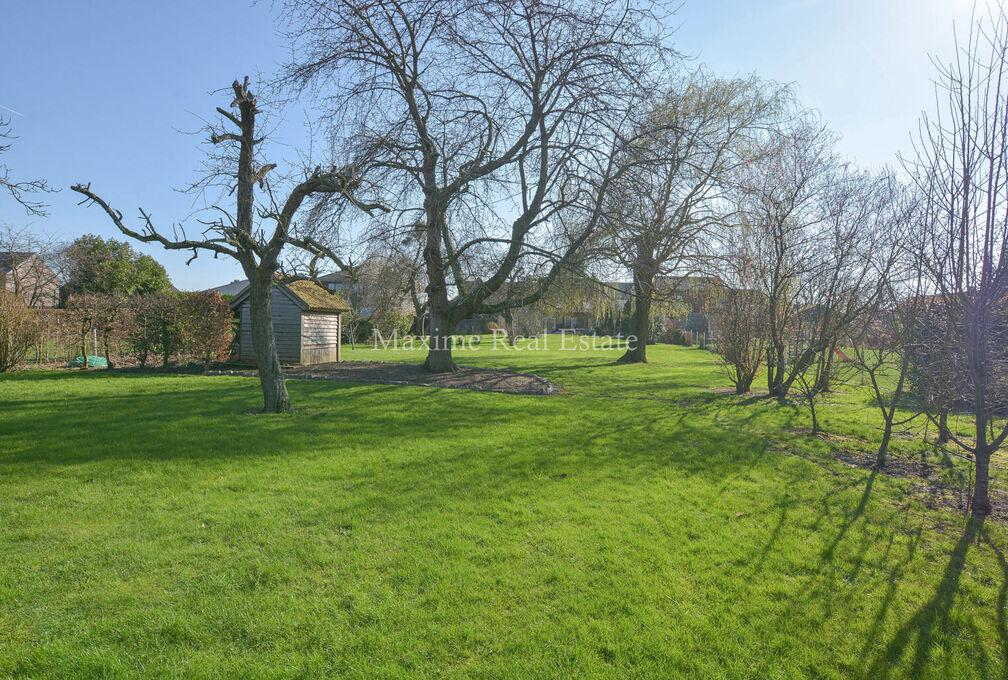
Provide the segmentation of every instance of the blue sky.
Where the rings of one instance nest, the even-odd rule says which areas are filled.
[[[50,217],[29,219],[11,200],[0,196],[0,222],[70,239],[85,232],[118,237],[118,232],[97,209],[78,206],[71,184],[84,180],[132,219],[143,205],[164,228],[185,218],[194,209],[194,197],[174,191],[194,180],[203,153],[200,136],[192,135],[227,95],[210,95],[243,74],[272,73],[285,56],[284,41],[275,33],[275,13],[269,2],[230,1],[153,3],[132,1],[16,2],[5,6],[0,81],[0,106],[19,137],[4,159],[18,178],[44,177],[63,190],[50,197]],[[931,55],[947,59],[953,49],[953,22],[965,26],[972,12],[973,0],[687,0],[674,18],[676,46],[723,76],[754,72],[765,78],[794,84],[803,105],[816,109],[842,137],[841,150],[859,163],[873,167],[895,163],[898,151],[906,151],[921,109],[933,103]],[[175,284],[182,289],[204,289],[242,276],[236,263],[203,255],[187,268],[184,255],[168,253],[156,246],[137,245],[164,263]],[[277,131],[287,146],[276,151],[290,159],[304,139],[301,111],[287,111]]]

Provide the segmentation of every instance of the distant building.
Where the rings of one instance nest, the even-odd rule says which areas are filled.
[[[217,292],[224,296],[233,296],[242,292],[248,285],[248,280],[235,280],[230,283],[208,289],[202,292]]]
[[[312,281],[299,280],[274,284],[271,300],[271,310],[278,354],[281,362],[288,364],[313,364],[341,361],[341,315],[351,309],[341,295],[331,293]],[[244,361],[254,361],[249,296],[248,285],[229,302],[239,321],[239,331],[237,339],[237,357]]]
[[[37,308],[52,308],[60,305],[60,285],[58,277],[38,254],[30,252],[0,252],[0,288],[18,295],[30,306]]]

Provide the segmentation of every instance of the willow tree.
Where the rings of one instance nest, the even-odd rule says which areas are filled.
[[[633,312],[628,347],[621,362],[644,362],[655,311],[666,311],[681,294],[678,283],[686,275],[701,268],[710,238],[705,237],[714,226],[725,223],[735,210],[727,199],[734,170],[750,160],[754,136],[774,119],[787,93],[783,88],[753,78],[724,80],[697,71],[679,80],[653,104],[638,141],[626,150],[629,168],[609,196],[610,206],[606,241],[609,255],[633,275]]]
[[[361,184],[358,168],[352,165],[310,171],[281,199],[267,175],[277,166],[259,159],[258,149],[265,139],[257,128],[258,103],[245,77],[244,82],[234,81],[232,88],[234,96],[229,109],[217,107],[223,127],[215,126],[209,136],[213,146],[224,145],[226,150],[216,159],[224,165],[214,165],[213,176],[227,178],[236,201],[232,211],[219,204],[212,207],[223,216],[203,223],[200,237],[188,239],[181,229],[181,237],[164,235],[156,229],[149,214],[140,208],[141,225],[136,230],[126,225],[123,215],[91,189],[90,183],[73,185],[72,189],[85,196],[84,202],[98,204],[122,233],[145,243],[157,243],[169,250],[192,251],[191,262],[201,251],[231,257],[240,263],[249,282],[252,341],[263,395],[264,411],[272,413],[289,411],[291,406],[277,351],[271,309],[271,297],[275,279],[281,268],[281,256],[285,247],[292,246],[309,252],[315,257],[327,257],[344,266],[338,254],[315,239],[312,234],[298,227],[295,218],[306,199],[323,195],[338,195],[346,203],[368,211],[379,206],[358,202],[350,193]],[[263,200],[256,201],[255,190],[257,186],[263,189]]]
[[[652,2],[597,0],[512,1],[424,0],[288,0],[285,4],[294,57],[284,81],[296,91],[313,91],[326,111],[334,138],[358,138],[377,150],[375,160],[401,204],[403,228],[421,232],[430,319],[430,349],[424,366],[433,371],[455,371],[450,337],[459,321],[477,314],[494,314],[535,301],[565,271],[600,222],[606,193],[620,170],[614,159],[642,93],[650,90],[655,66],[674,56],[663,44],[665,30]],[[529,295],[494,303],[490,299],[517,267],[536,262],[550,265]]]

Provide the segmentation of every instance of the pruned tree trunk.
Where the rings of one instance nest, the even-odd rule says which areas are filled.
[[[280,260],[284,247],[288,245],[304,250],[315,259],[330,259],[342,269],[347,267],[334,251],[317,240],[310,231],[296,232],[294,219],[306,198],[313,196],[340,196],[365,213],[375,209],[389,210],[380,204],[359,202],[349,194],[360,184],[359,168],[353,163],[327,170],[317,167],[292,189],[285,200],[279,201],[272,191],[268,174],[277,165],[255,161],[255,148],[266,139],[256,134],[256,117],[259,112],[256,97],[249,89],[247,76],[243,82],[236,80],[231,84],[234,95],[230,110],[216,108],[222,118],[235,127],[222,130],[212,126],[210,140],[213,145],[228,144],[237,152],[237,168],[232,168],[230,155],[225,154],[227,164],[214,169],[214,174],[226,177],[235,184],[236,208],[234,216],[218,205],[213,206],[227,215],[205,224],[202,239],[168,238],[156,230],[148,213],[140,210],[144,225],[140,230],[130,229],[122,222],[123,214],[91,191],[90,185],[76,184],[71,188],[101,207],[121,232],[142,242],[160,244],[169,250],[192,251],[195,258],[201,250],[227,256],[239,262],[250,282],[250,316],[253,346],[263,391],[265,412],[288,412],[291,406],[279,363],[271,315],[270,299],[274,276],[280,269]],[[257,212],[254,191],[256,184],[265,189],[271,203]],[[271,233],[256,223],[256,214],[263,220],[271,220],[275,225]]]
[[[264,411],[268,413],[285,413],[290,411],[291,405],[278,355],[271,311],[272,279],[258,277],[250,280],[250,316],[252,339],[264,402]]]

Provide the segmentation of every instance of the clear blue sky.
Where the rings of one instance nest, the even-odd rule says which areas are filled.
[[[15,148],[4,158],[18,178],[44,177],[63,191],[50,197],[50,217],[29,219],[11,200],[0,197],[0,222],[15,226],[29,224],[37,230],[69,239],[84,233],[119,236],[98,209],[79,206],[69,184],[86,180],[131,219],[143,205],[164,228],[183,219],[193,208],[193,197],[173,191],[193,180],[202,154],[199,137],[179,133],[196,131],[223,98],[209,95],[242,74],[271,73],[284,57],[284,44],[275,31],[275,13],[268,2],[229,1],[152,3],[135,1],[49,2],[8,2],[4,12],[0,104],[16,129]],[[842,151],[866,167],[893,164],[899,150],[906,150],[920,110],[933,102],[931,54],[946,59],[951,53],[953,20],[964,26],[971,14],[973,0],[688,0],[675,17],[677,47],[723,76],[754,72],[764,77],[794,84],[804,105],[819,110],[826,121],[843,136]],[[139,248],[161,260],[179,289],[201,289],[241,277],[238,264],[204,255],[187,268],[184,256],[141,244]],[[299,112],[290,111],[278,130],[291,158],[304,137]]]

